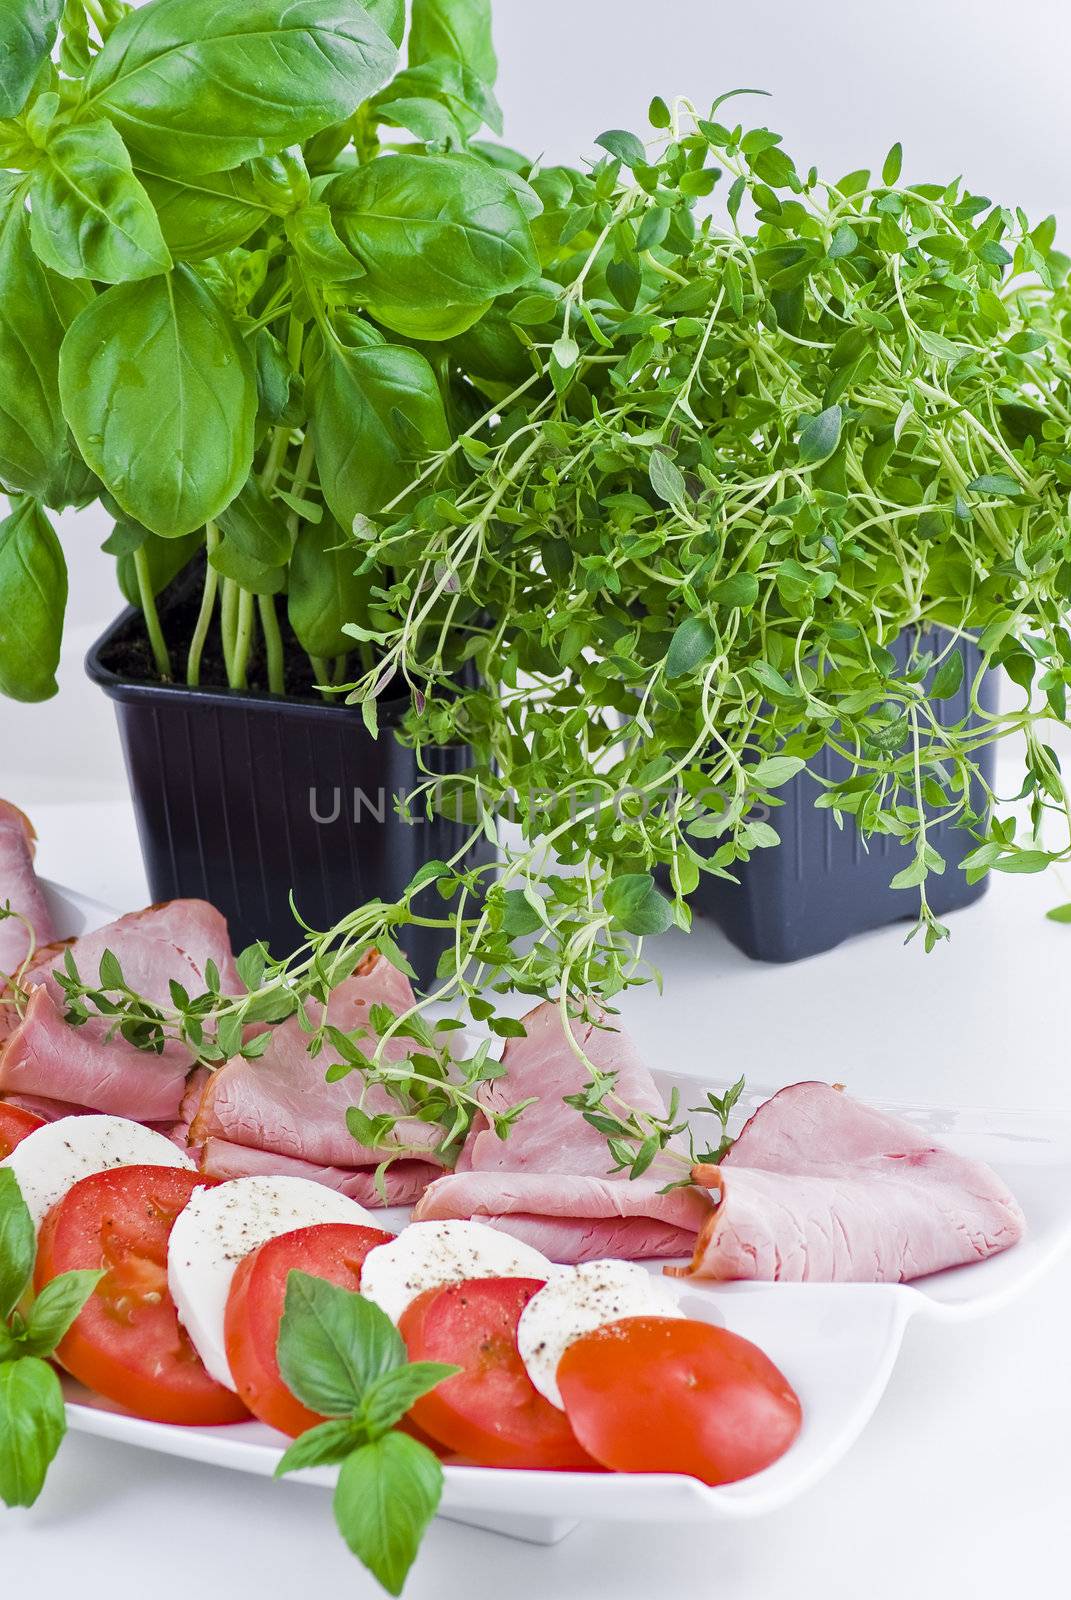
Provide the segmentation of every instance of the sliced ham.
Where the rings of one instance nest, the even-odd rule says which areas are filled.
[[[457,1170],[548,1173],[554,1172],[605,1177],[613,1166],[605,1137],[584,1120],[581,1113],[565,1103],[564,1097],[583,1091],[590,1082],[590,1071],[567,1039],[558,1004],[545,1001],[523,1017],[526,1037],[508,1039],[502,1054],[504,1073],[481,1088],[480,1100],[489,1112],[501,1113],[526,1098],[537,1097],[538,1103],[526,1109],[505,1140],[498,1139],[486,1116],[473,1126]],[[603,1016],[602,1025],[573,1018],[570,1025],[573,1038],[599,1073],[617,1073],[615,1092],[629,1107],[664,1118],[666,1106],[631,1038]]]
[[[32,926],[36,946],[46,944],[55,939],[56,933],[41,885],[34,869],[35,833],[27,817],[9,802],[0,799],[0,905],[8,905]],[[30,935],[24,923],[17,916],[0,919],[0,974],[15,975],[30,951]]]
[[[624,1259],[662,1258],[689,1254],[711,1209],[707,1195],[690,1186],[659,1194],[664,1180],[644,1178],[626,1180],[537,1172],[507,1173],[469,1170],[438,1178],[426,1189],[413,1215],[417,1221],[470,1217],[516,1236],[556,1261],[574,1263],[612,1256]]]
[[[386,1199],[374,1183],[374,1168],[347,1169],[335,1166],[325,1166],[210,1137],[201,1149],[200,1166],[206,1175],[221,1179],[251,1176],[298,1176],[334,1189],[370,1208],[412,1204],[440,1169],[426,1162],[401,1158],[391,1163],[383,1177]]]
[[[496,1136],[486,1115],[471,1131],[454,1173],[434,1181],[418,1204],[413,1216],[419,1220],[476,1217],[536,1246],[554,1260],[571,1263],[613,1255],[633,1260],[688,1255],[711,1207],[706,1196],[692,1188],[659,1191],[688,1171],[669,1155],[660,1156],[641,1180],[611,1175],[612,1161],[605,1138],[563,1099],[581,1091],[591,1082],[589,1069],[568,1040],[558,1006],[548,1002],[537,1007],[524,1018],[526,1037],[508,1040],[502,1059],[505,1073],[480,1089],[481,1100],[489,1112],[501,1112],[523,1100],[536,1097],[503,1141]],[[576,1019],[569,1022],[573,1037],[599,1072],[616,1073],[615,1092],[626,1105],[659,1117],[666,1115],[663,1100],[629,1036],[613,1027]]]
[[[755,1112],[719,1167],[696,1167],[695,1180],[720,1194],[700,1233],[691,1265],[669,1272],[706,1278],[793,1281],[907,1281],[948,1267],[978,1261],[1009,1247],[1023,1235],[1024,1219],[1018,1203],[989,1167],[943,1148],[910,1123],[870,1108],[823,1083],[800,1083],[781,1090]]]
[[[211,1076],[190,1130],[191,1145],[219,1141],[272,1157],[276,1167],[258,1166],[257,1171],[290,1170],[284,1163],[295,1160],[318,1169],[374,1169],[386,1156],[399,1154],[427,1168],[427,1176],[443,1167],[436,1150],[445,1136],[441,1126],[401,1115],[389,1140],[381,1148],[364,1148],[347,1132],[346,1109],[359,1103],[368,1114],[399,1115],[399,1106],[384,1086],[366,1087],[359,1071],[330,1084],[324,1075],[334,1058],[329,1048],[316,1057],[309,1054],[309,1036],[295,1017],[273,1027],[271,1043],[256,1062],[235,1057]],[[327,1007],[327,1021],[345,1032],[364,1031],[359,1046],[370,1056],[377,1042],[369,1019],[371,1006],[382,1002],[398,1015],[415,1003],[412,990],[405,976],[382,958],[334,988]],[[388,1062],[406,1058],[410,1047],[404,1039],[392,1038],[383,1051]],[[307,1008],[314,1023],[322,1021],[322,1009],[314,1001]]]
[[[65,995],[54,974],[69,951],[84,982],[98,982],[101,957],[107,949],[117,957],[129,986],[155,1005],[171,1007],[170,981],[179,981],[192,995],[204,991],[206,965],[211,958],[219,970],[223,992],[238,992],[241,987],[222,915],[201,901],[175,901],[126,916],[65,946],[42,951],[21,982],[30,995],[20,1021],[10,1030],[0,1057],[0,1094],[37,1097],[143,1121],[173,1123],[179,1116],[192,1055],[184,1046],[169,1040],[161,1054],[136,1048],[113,1031],[112,1019],[93,1016],[78,1027],[64,1022]]]
[[[22,1022],[8,1040],[0,1059],[0,1093],[63,1100],[83,1108],[142,1121],[172,1121],[178,1114],[191,1061],[190,1053],[176,1041],[168,1041],[161,1054],[140,1050],[120,1038],[108,1039],[108,1020],[94,1017],[80,1027],[70,1027],[48,989],[44,985],[33,988]]]

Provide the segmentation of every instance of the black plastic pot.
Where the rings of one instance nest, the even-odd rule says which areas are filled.
[[[195,689],[134,679],[122,670],[145,630],[139,611],[129,607],[94,645],[86,659],[87,673],[114,702],[152,900],[202,896],[226,915],[235,949],[263,938],[275,956],[289,953],[303,937],[289,909],[290,891],[305,922],[324,930],[370,898],[397,899],[424,860],[452,857],[470,831],[462,824],[438,817],[408,823],[395,813],[393,797],[410,793],[421,780],[414,754],[389,732],[404,706],[380,703],[380,738],[368,734],[358,709],[313,700],[209,687]],[[430,981],[446,940],[439,930],[407,927],[399,939],[422,978]],[[424,750],[426,764],[445,777],[472,765],[467,746]]]
[[[755,851],[748,862],[733,866],[739,884],[704,874],[690,901],[694,910],[715,920],[733,944],[753,959],[783,964],[833,948],[854,934],[918,915],[918,889],[891,890],[889,881],[912,860],[911,852],[890,836],[872,836],[865,845],[850,815],[840,828],[830,810],[814,808],[818,786],[805,771],[776,792],[784,804],[768,817],[781,837],[780,847]],[[971,886],[958,866],[977,844],[966,830],[945,822],[932,827],[927,837],[946,862],[945,874],[928,878],[927,896],[938,917],[973,903],[986,891],[987,878]],[[958,695],[940,704],[943,724],[954,725],[971,715],[970,689],[982,657],[971,642],[960,642],[966,670]],[[840,782],[851,771],[845,759],[826,749],[808,764],[815,775]],[[996,710],[997,675],[986,673],[978,698],[984,710]],[[903,667],[915,643],[915,630],[906,630],[891,648]],[[995,760],[994,746],[988,744],[976,757],[986,781],[992,783]],[[713,855],[718,841],[696,841],[695,849]],[[982,809],[982,795],[974,796],[976,809]]]

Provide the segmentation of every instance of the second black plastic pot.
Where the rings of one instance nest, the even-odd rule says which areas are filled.
[[[759,850],[733,868],[738,883],[704,874],[689,901],[697,912],[715,920],[729,939],[752,959],[788,963],[830,949],[854,934],[918,915],[918,889],[891,889],[890,880],[913,859],[910,851],[888,835],[872,835],[865,843],[850,815],[839,826],[832,810],[815,808],[816,776],[834,783],[850,775],[849,763],[836,753],[824,748],[805,771],[776,792],[783,803],[768,817],[782,839],[779,847]],[[988,879],[969,885],[959,863],[977,846],[969,832],[947,821],[930,827],[928,839],[947,864],[943,874],[929,878],[926,895],[938,917],[971,904],[984,894]],[[942,720],[948,727],[971,719],[971,686],[982,660],[973,642],[960,640],[966,673],[957,695],[940,703]],[[982,677],[978,700],[984,711],[996,710],[997,678],[991,671]],[[915,630],[905,630],[890,647],[902,670],[916,642]],[[986,781],[992,785],[996,752],[990,743],[974,757]],[[713,854],[719,841],[696,841],[695,849]],[[974,809],[984,811],[984,794],[972,795]]]
[[[404,707],[380,704],[380,737],[372,739],[358,709],[316,700],[156,683],[124,675],[123,665],[144,630],[139,612],[130,607],[88,652],[86,670],[115,706],[144,862],[153,901],[196,896],[210,901],[226,915],[235,950],[264,939],[275,956],[289,953],[304,937],[289,908],[290,892],[304,921],[323,930],[371,898],[397,899],[423,861],[454,856],[470,830],[441,816],[409,822],[397,816],[394,799],[411,793],[422,780],[413,751],[400,745],[389,729]],[[429,982],[448,939],[438,930],[409,926],[398,937],[421,977]],[[473,760],[466,746],[424,750],[424,763],[446,778],[464,770]]]

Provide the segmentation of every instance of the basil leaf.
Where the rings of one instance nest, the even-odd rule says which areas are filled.
[[[366,1392],[360,1415],[369,1437],[373,1440],[390,1430],[408,1411],[414,1402],[439,1384],[462,1370],[459,1366],[433,1362],[414,1362],[385,1374],[373,1383]]]
[[[350,1418],[330,1420],[309,1429],[298,1437],[286,1451],[277,1466],[273,1475],[278,1478],[294,1471],[306,1470],[316,1466],[337,1464],[345,1460],[355,1449],[367,1442],[367,1436],[362,1427]]]
[[[0,1168],[0,1323],[5,1322],[17,1305],[31,1279],[36,1253],[36,1236],[32,1219],[21,1193],[15,1174],[10,1168]]]
[[[664,896],[659,892],[651,875],[647,873],[628,873],[614,877],[604,893],[604,905],[620,928],[627,932],[642,936],[663,933],[673,924],[672,908]]]
[[[81,1311],[104,1275],[102,1271],[76,1270],[64,1273],[48,1282],[35,1297],[26,1325],[25,1347],[28,1354],[43,1357],[51,1355]]]
[[[419,352],[398,346],[378,345],[357,349],[327,351],[320,364],[310,391],[311,426],[323,488],[332,512],[344,530],[352,528],[354,516],[374,514],[391,501],[412,480],[414,459],[449,447],[450,433],[439,389],[430,364]]]
[[[41,67],[48,59],[54,47],[65,0],[4,0],[0,13],[0,118],[14,118],[22,111]]]
[[[347,282],[363,276],[363,269],[339,238],[335,230],[329,207],[321,202],[305,206],[285,218],[285,231],[303,269],[321,283]]]
[[[405,30],[405,0],[362,0],[365,10],[370,14],[396,46],[401,45]]]
[[[397,155],[336,176],[324,191],[342,239],[367,271],[359,290],[362,303],[380,323],[409,337],[439,340],[461,333],[476,322],[497,296],[533,281],[539,269],[528,219],[515,191],[519,181],[468,155],[420,156]]]
[[[274,214],[257,175],[267,168],[267,163],[254,162],[221,172],[184,176],[169,176],[141,170],[138,175],[156,211],[163,237],[175,260],[205,261],[240,245]]]
[[[502,112],[490,86],[464,61],[441,56],[399,73],[372,103],[376,113],[391,121],[393,108],[415,103],[425,108],[438,102],[447,113],[455,134],[465,134],[485,125],[497,133],[502,132]]]
[[[238,495],[218,516],[219,527],[242,553],[267,566],[279,566],[288,561],[291,553],[291,538],[285,519],[276,502],[270,500],[256,477],[251,476]]]
[[[465,64],[488,85],[493,85],[497,76],[498,64],[493,44],[491,0],[413,0],[407,62],[412,67],[441,58],[449,58]]]
[[[400,1594],[423,1537],[440,1503],[443,1484],[442,1464],[429,1449],[404,1433],[392,1432],[355,1450],[341,1467],[333,1504],[336,1523],[349,1548],[392,1596]]]
[[[277,1350],[280,1371],[285,1383],[303,1404],[326,1417],[344,1416],[360,1407],[368,1385],[383,1374],[406,1363],[405,1346],[396,1328],[378,1307],[360,1295],[297,1271],[289,1272]]]
[[[66,1417],[62,1392],[57,1374],[46,1362],[36,1357],[29,1356],[0,1363],[0,1500],[10,1507],[32,1505],[40,1494],[50,1465],[66,1432]]]
[[[365,617],[373,576],[356,576],[360,555],[333,518],[325,518],[319,525],[307,524],[302,528],[295,543],[289,569],[288,598],[288,618],[302,648],[311,655],[328,658],[344,654],[352,647],[352,640],[343,630],[344,625]]]
[[[153,168],[180,176],[225,170],[257,156],[273,154],[349,117],[391,74],[397,51],[381,27],[356,0],[168,0],[155,0],[121,20],[95,59],[85,80],[85,110],[113,120],[131,150],[148,152]]]
[[[46,266],[65,276],[113,283],[144,278],[168,271],[172,262],[151,200],[135,176],[127,150],[115,128],[104,120],[89,124],[71,124],[48,139],[45,162],[34,171],[31,192],[31,240],[36,253]]]
[[[45,700],[57,692],[56,676],[68,590],[66,559],[51,523],[36,501],[26,499],[16,502],[13,512],[0,523],[0,691],[12,698],[28,702]]]
[[[192,271],[181,265],[168,276],[112,287],[86,308],[68,330],[60,354],[60,386],[64,411],[85,458],[126,513],[163,537],[175,537],[192,531],[217,515],[243,487],[252,464],[257,395],[252,359],[231,320]]]
[[[48,272],[34,253],[29,236],[30,223],[21,186],[6,184],[0,175],[0,338],[0,479],[9,489],[34,495],[57,507],[79,500],[77,476],[82,464],[74,464],[71,438],[60,404],[58,374],[59,350],[66,330],[93,296],[89,284],[75,283]]]

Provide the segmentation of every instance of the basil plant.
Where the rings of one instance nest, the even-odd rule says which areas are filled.
[[[66,595],[65,561],[48,512],[101,501],[116,523],[105,548],[117,557],[122,590],[143,608],[158,675],[198,683],[211,654],[221,659],[231,688],[246,687],[254,658],[265,688],[285,693],[298,669],[325,687],[342,680],[361,625],[378,627],[376,577],[352,539],[382,509],[403,507],[425,460],[437,460],[469,422],[470,404],[442,351],[539,272],[530,223],[542,208],[507,150],[474,137],[500,128],[488,0],[411,0],[332,0],[156,0],[135,10],[118,0],[3,0],[0,26],[0,483],[11,503],[0,529],[0,690],[23,701],[53,694]],[[165,637],[155,596],[204,548],[204,579],[181,637]],[[408,22],[407,62],[398,55]]]

